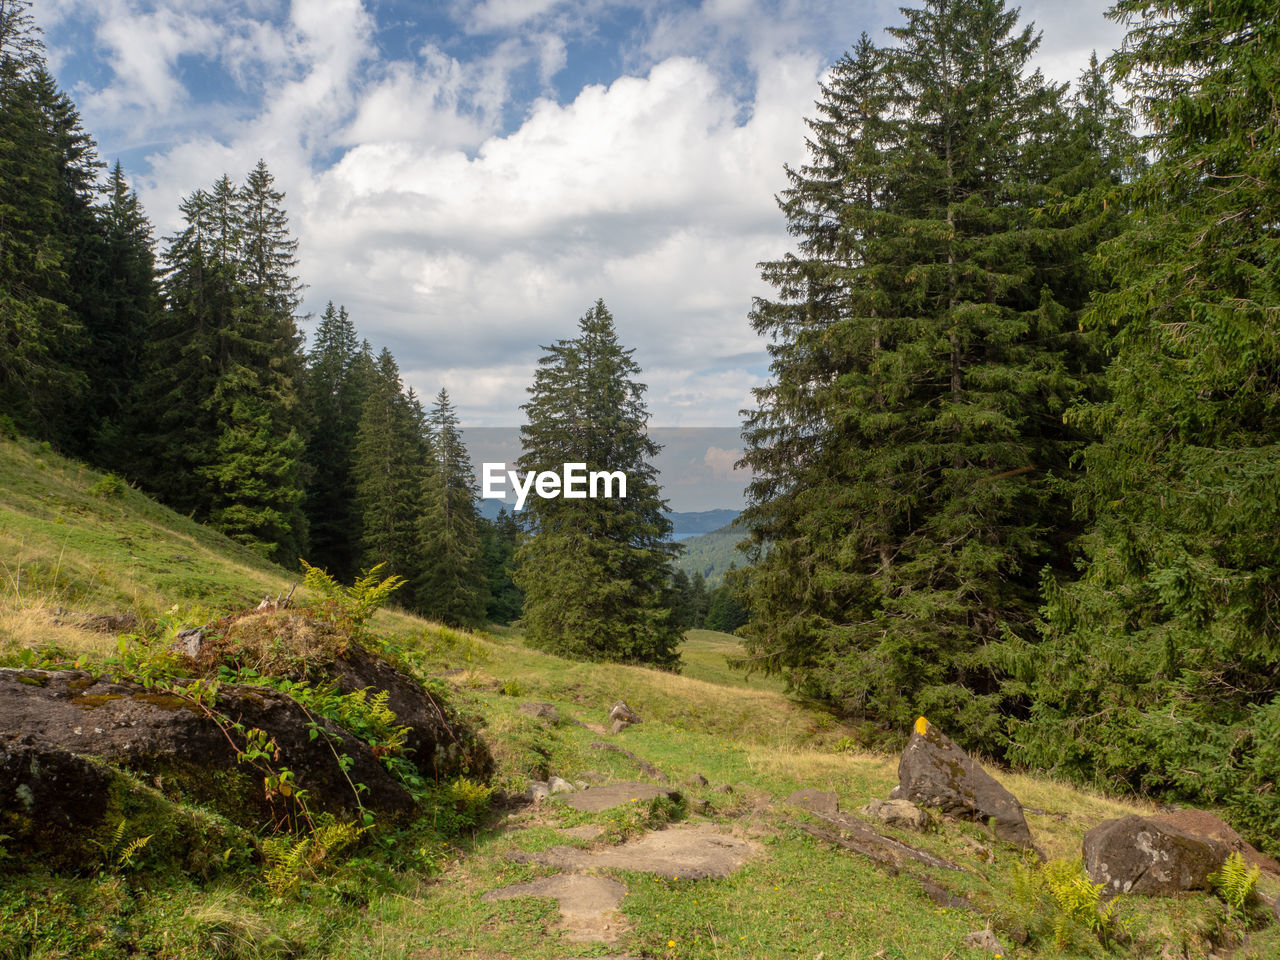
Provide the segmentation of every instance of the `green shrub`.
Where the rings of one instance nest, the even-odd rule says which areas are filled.
[[[108,472],[100,477],[89,489],[90,495],[102,499],[119,499],[123,496],[126,486],[125,482],[119,477],[113,473]]]

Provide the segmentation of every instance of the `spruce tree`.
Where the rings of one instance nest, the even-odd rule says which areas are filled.
[[[75,413],[86,382],[78,363],[84,335],[79,309],[86,292],[81,282],[85,249],[93,234],[98,162],[92,139],[82,130],[76,109],[45,68],[42,42],[25,1],[6,0],[0,7],[0,412],[26,431],[57,440],[73,439],[76,429]]]
[[[487,588],[477,526],[474,470],[458,426],[458,420],[446,390],[442,387],[428,418],[432,464],[424,479],[423,510],[418,522],[423,569],[415,583],[415,608],[424,616],[453,626],[476,627],[484,623]]]
[[[1280,222],[1280,121],[1274,99],[1280,84],[1280,32],[1273,4],[1175,0],[1154,13],[1145,3],[1121,0],[1112,14],[1130,25],[1129,37],[1109,65],[1133,93],[1151,133],[1144,146],[1155,159],[1126,196],[1135,211],[1124,234],[1101,248],[1100,267],[1112,280],[1084,321],[1113,339],[1106,398],[1077,410],[1073,419],[1097,439],[1085,452],[1079,506],[1092,520],[1079,579],[1047,578],[1047,646],[1016,659],[1033,697],[1030,720],[1015,731],[1019,758],[1117,788],[1173,791],[1197,802],[1222,803],[1234,810],[1233,823],[1277,840],[1280,806],[1276,789],[1280,753],[1273,731],[1280,729],[1280,505],[1280,287],[1277,281],[1276,224]]]
[[[427,459],[426,440],[415,403],[403,392],[398,367],[390,351],[384,348],[377,358],[369,392],[363,403],[353,463],[357,508],[361,519],[361,567],[365,570],[384,563],[383,575],[396,575],[412,581],[423,569],[417,525]]]
[[[514,581],[515,554],[519,540],[519,528],[513,515],[502,507],[494,520],[489,521],[482,517],[478,518],[481,547],[481,557],[487,585],[485,616],[490,623],[508,624],[520,618],[525,597]]]
[[[243,543],[283,563],[293,565],[305,550],[306,532],[302,511],[301,440],[297,399],[300,339],[293,316],[299,286],[294,276],[293,244],[282,231],[285,218],[265,167],[261,162],[242,191],[224,174],[209,191],[197,191],[181,203],[185,228],[171,239],[165,257],[166,312],[157,325],[148,361],[149,378],[139,405],[158,411],[149,437],[149,467],[142,479],[171,505],[212,523]]]
[[[352,466],[363,401],[370,388],[369,378],[372,361],[366,344],[362,345],[346,310],[329,302],[320,320],[309,356],[301,399],[308,437],[304,458],[308,478],[304,504],[309,530],[309,563],[327,570],[342,583],[351,580],[357,572],[360,554],[360,519],[355,503],[356,493]]]
[[[125,473],[132,472],[132,455],[137,452],[131,438],[138,420],[151,418],[151,411],[134,411],[130,404],[144,371],[143,363],[148,339],[153,335],[160,304],[157,272],[150,224],[136,195],[128,184],[118,160],[107,182],[105,198],[98,211],[100,230],[92,278],[87,284],[94,294],[84,307],[85,349],[79,365],[88,378],[81,426],[84,433],[83,449],[94,461]]]
[[[747,418],[745,460],[756,472],[745,517],[758,561],[749,578],[747,647],[765,668],[787,672],[794,687],[901,727],[923,712],[971,746],[1003,747],[1001,672],[993,656],[1004,636],[1033,629],[1039,567],[1056,560],[1057,527],[1070,520],[1054,481],[1067,473],[1073,440],[1062,427],[1062,410],[1088,387],[1090,354],[1077,331],[1087,214],[1064,202],[1089,190],[1089,179],[1070,173],[1097,165],[1064,147],[1074,141],[1062,91],[1026,68],[1039,38],[997,0],[932,0],[920,9],[905,9],[895,48],[880,52],[865,38],[835,68],[811,125],[810,164],[788,174],[792,185],[779,198],[798,253],[761,266],[778,299],[757,301],[751,323],[771,341],[773,377]]]
[[[587,471],[623,471],[627,477],[627,498],[549,499],[532,496],[523,507],[529,535],[517,552],[517,583],[525,593],[524,620],[530,644],[573,658],[677,665],[679,634],[665,605],[674,549],[652,461],[660,449],[645,433],[648,417],[633,351],[619,345],[612,317],[601,300],[579,321],[579,336],[545,347],[524,409],[528,423],[521,428],[523,452],[518,464],[522,471],[562,471],[566,463],[585,463]]]

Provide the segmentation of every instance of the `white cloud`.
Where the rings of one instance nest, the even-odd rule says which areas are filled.
[[[791,244],[772,196],[785,185],[782,164],[802,159],[805,127],[834,35],[853,42],[862,28],[883,42],[880,26],[899,21],[895,0],[849,5],[832,0],[709,0],[635,7],[645,25],[631,38],[595,36],[592,17],[619,1],[488,0],[452,11],[468,36],[417,36],[402,59],[381,58],[378,24],[361,0],[172,0],[105,0],[92,22],[114,77],[82,102],[90,129],[146,130],[160,141],[138,181],[159,235],[175,229],[177,200],[226,172],[239,178],[264,156],[285,192],[313,312],[330,299],[347,304],[363,336],[394,349],[408,382],[429,398],[445,382],[467,423],[515,424],[541,345],[574,334],[576,319],[600,296],[614,312],[622,342],[637,348],[655,424],[732,425],[763,377],[764,346],[746,324],[753,294],[767,293],[754,264],[781,255]],[[1109,48],[1118,34],[1096,11],[1037,0],[1024,5],[1024,17],[1044,19],[1045,43],[1039,60],[1054,78],[1073,79],[1092,45]],[[611,44],[628,74],[557,100],[551,85],[576,63],[587,36]],[[217,63],[245,96],[239,106],[193,102],[184,57]],[[50,0],[66,20],[69,0]],[[533,76],[542,98],[523,92]]]

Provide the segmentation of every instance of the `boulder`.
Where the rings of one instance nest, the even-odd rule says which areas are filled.
[[[205,809],[182,806],[168,801],[160,792],[130,775],[99,760],[73,753],[28,732],[17,736],[0,736],[0,827],[9,870],[46,869],[84,874],[98,864],[113,868],[122,848],[139,837],[152,837],[138,856],[139,862],[176,867],[206,880],[228,869],[241,866],[257,854],[253,835]]]
[[[341,695],[367,689],[370,696],[386,691],[388,707],[407,730],[405,745],[409,757],[428,779],[438,779],[460,773],[488,775],[494,764],[482,740],[415,676],[332,625],[289,610],[268,609],[234,614],[213,623],[178,634],[172,649],[185,656],[196,673],[216,677],[220,666],[249,666],[264,673],[295,681],[307,681],[317,685],[331,682]]]
[[[0,669],[0,739],[23,734],[72,754],[93,755],[113,764],[159,777],[160,782],[210,806],[237,822],[279,821],[291,812],[295,802],[278,793],[269,797],[263,788],[263,770],[241,760],[239,749],[245,746],[245,734],[232,726],[264,731],[271,739],[271,769],[289,768],[312,808],[352,819],[361,811],[352,784],[366,785],[359,798],[366,808],[392,814],[407,813],[414,805],[409,795],[388,773],[366,743],[329,721],[314,718],[290,697],[268,688],[224,684],[210,709],[178,693],[147,688],[138,684],[98,678],[86,672]],[[344,754],[351,762],[345,771],[337,759]]]
[[[573,785],[559,776],[551,776],[548,782],[548,788],[551,794],[572,793],[575,789]]]
[[[1193,808],[1183,809],[1168,809],[1149,818],[1157,822],[1173,825],[1192,835],[1213,839],[1223,843],[1233,852],[1239,852],[1245,861],[1275,875],[1280,875],[1280,865],[1274,858],[1264,855],[1249,843],[1236,831],[1224,821],[1207,811]]]
[[[638,714],[633,710],[622,700],[618,700],[611,709],[609,715],[612,733],[616,734],[628,726],[642,722]]]
[[[1227,845],[1213,839],[1195,836],[1169,824],[1134,815],[1106,821],[1086,832],[1083,842],[1084,865],[1092,882],[1105,884],[1104,894],[1110,896],[1128,893],[1170,897],[1182,891],[1208,888],[1208,875],[1221,867],[1229,852]]]
[[[991,822],[996,836],[1003,841],[1031,850],[1035,848],[1020,802],[941,731],[921,717],[900,759],[899,772],[900,798],[922,806],[939,808],[943,813],[953,817],[981,822]]]
[[[897,799],[884,801],[877,799],[873,799],[859,812],[864,816],[891,826],[923,832],[930,826],[930,819],[927,813],[915,804],[909,801]]]
[[[536,804],[541,802],[547,798],[550,794],[549,783],[541,781],[532,781],[526,791],[525,795],[526,799]]]

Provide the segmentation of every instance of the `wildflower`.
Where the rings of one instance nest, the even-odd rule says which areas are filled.
[[[673,940],[668,940],[667,946],[670,948],[674,947],[676,944],[675,940],[671,939]]]

